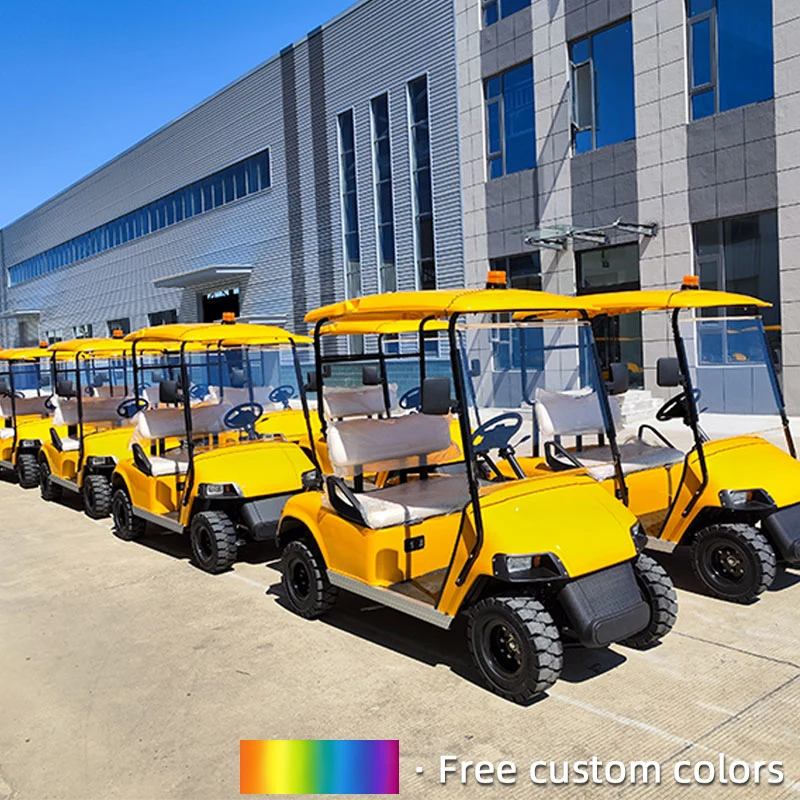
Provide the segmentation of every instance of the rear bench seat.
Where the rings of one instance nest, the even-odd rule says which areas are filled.
[[[558,436],[595,435],[604,433],[605,426],[600,408],[600,400],[593,390],[580,390],[576,392],[553,392],[537,388],[535,397],[537,422],[543,441]],[[648,444],[637,437],[632,437],[618,445],[624,475],[653,468],[670,466],[683,460],[684,453],[672,447]],[[587,448],[572,453],[596,480],[601,481],[614,477],[613,459],[610,447],[606,445]],[[618,403],[611,399],[610,404],[615,427],[621,427],[621,414]]]
[[[133,438],[138,447],[139,458],[144,458],[149,467],[151,475],[156,477],[185,474],[188,469],[188,453],[181,448],[172,450],[163,456],[155,456],[147,455],[139,444],[139,440],[162,441],[168,438],[181,438],[185,436],[184,408],[168,407],[143,411],[136,415],[136,425]],[[223,422],[224,416],[233,407],[226,403],[215,405],[194,407],[191,411],[192,417],[193,436],[199,437],[221,433],[228,430]]]
[[[448,449],[452,445],[449,416],[410,414],[394,418],[376,418],[385,411],[381,387],[366,387],[358,390],[338,390],[332,399],[331,392],[326,393],[325,402],[329,414],[338,416],[341,421],[329,423],[327,437],[329,458],[335,474],[340,477],[393,469],[406,469],[425,465],[426,457]],[[446,475],[432,475],[425,479],[417,479],[389,487],[351,494],[357,504],[357,510],[369,528],[376,529],[414,523],[435,516],[451,513],[464,507],[470,498],[466,478]],[[357,414],[377,416],[372,418],[340,419]],[[327,495],[323,502],[329,509],[333,506]]]

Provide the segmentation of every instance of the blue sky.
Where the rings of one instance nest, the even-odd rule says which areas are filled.
[[[306,0],[301,4],[271,0],[145,0],[135,3],[80,0],[39,0],[30,3],[6,2],[0,11],[0,27],[4,32],[0,58],[0,227],[13,221],[330,18],[351,4],[350,0]]]

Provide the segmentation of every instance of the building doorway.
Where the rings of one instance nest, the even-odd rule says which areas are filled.
[[[629,244],[577,252],[578,294],[640,290],[639,260],[639,244]],[[592,322],[603,370],[607,371],[610,364],[616,362],[625,363],[628,367],[631,388],[642,389],[644,385],[641,313],[634,313],[613,317],[601,317]]]
[[[202,295],[201,300],[201,316],[203,322],[215,322],[221,320],[224,313],[233,312],[238,318],[240,309],[240,292],[238,287],[230,289],[222,290]]]

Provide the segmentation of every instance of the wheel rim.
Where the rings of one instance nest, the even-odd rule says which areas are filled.
[[[115,526],[121,531],[126,531],[128,528],[127,508],[123,500],[117,497],[113,504],[113,514]]]
[[[712,541],[703,553],[703,564],[704,570],[710,582],[716,587],[724,591],[736,591],[740,592],[745,590],[755,581],[754,567],[747,551],[735,541],[725,539]]]
[[[517,634],[510,625],[502,621],[495,621],[485,626],[483,638],[483,647],[484,653],[493,669],[493,671],[505,678],[513,678],[519,674],[523,666],[522,649],[520,640]]]
[[[86,504],[90,509],[94,509],[95,501],[94,492],[92,487],[91,482],[85,483],[85,500]]]
[[[198,556],[204,564],[212,559],[215,553],[215,542],[209,530],[204,527],[200,529],[196,538],[196,548]]]
[[[293,593],[299,600],[304,600],[309,597],[311,588],[311,577],[307,565],[300,561],[295,561],[290,568],[290,585]]]
[[[46,461],[42,461],[40,465],[39,477],[40,479],[40,486],[43,491],[48,491],[50,487],[49,484],[50,483],[49,479],[50,473],[49,466]]]

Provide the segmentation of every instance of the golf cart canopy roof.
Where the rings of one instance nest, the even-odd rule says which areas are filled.
[[[570,316],[579,316],[581,311],[597,311],[585,297],[573,298],[542,292],[519,289],[454,289],[450,290],[431,290],[391,293],[365,296],[325,306],[308,313],[305,318],[307,322],[313,323],[323,320],[336,320],[343,317],[366,320],[419,320],[426,317],[447,318],[455,314],[484,313],[525,312],[526,316],[553,316],[552,312],[559,316],[567,316],[562,312],[570,312]]]
[[[322,335],[396,335],[408,333],[418,333],[423,318],[415,320],[362,319],[356,316],[341,317],[335,321],[324,324],[320,331]],[[430,320],[425,322],[424,330],[428,332],[446,330],[448,325],[444,320]]]
[[[31,347],[27,348],[13,348],[0,350],[0,361],[30,361],[41,358],[48,357],[52,354],[46,349],[38,347]]]
[[[697,289],[659,290],[629,291],[587,295],[583,296],[598,310],[588,312],[593,316],[608,315],[619,315],[633,312],[701,308],[728,307],[771,307],[770,303],[745,295],[720,291]]]
[[[202,344],[207,343],[223,343],[227,345],[270,344],[309,342],[307,337],[295,335],[279,327],[248,323],[232,323],[215,323],[171,324],[146,328],[134,332],[125,337],[126,342],[173,342]]]
[[[50,345],[47,349],[49,353],[56,353],[60,356],[95,355],[118,355],[130,353],[131,345],[120,338],[83,338],[57,342]]]

